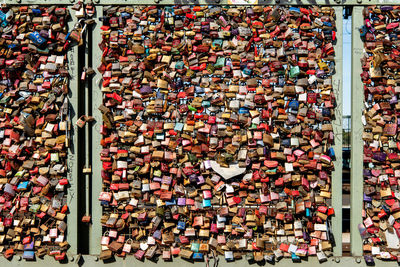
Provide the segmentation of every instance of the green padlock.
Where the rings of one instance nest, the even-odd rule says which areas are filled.
[[[289,74],[290,78],[292,78],[296,77],[300,74],[300,70],[299,66],[295,66],[290,68],[290,72]]]
[[[182,61],[178,61],[177,63],[176,61],[175,68],[176,69],[183,69],[184,67],[184,62]]]
[[[198,110],[196,108],[190,105],[188,105],[188,109],[191,111],[197,112],[196,111]]]
[[[224,67],[225,65],[225,57],[219,57],[214,65],[214,66],[216,69],[220,69]]]
[[[199,250],[200,244],[195,242],[194,241],[191,245],[191,251],[196,252],[200,251]]]
[[[234,158],[232,157],[234,156],[228,153],[224,153],[223,156],[225,160],[226,163],[232,162]]]
[[[37,204],[34,204],[30,206],[29,209],[30,212],[37,213],[40,209],[41,205]]]
[[[215,69],[214,65],[210,64],[208,64],[206,68],[207,70],[210,74],[214,73]]]
[[[197,162],[198,160],[198,159],[194,154],[190,153],[188,153],[188,155],[189,161],[193,162]]]
[[[211,105],[210,101],[206,100],[203,100],[202,105],[204,107],[210,107]]]
[[[165,207],[156,207],[156,214],[159,216],[164,216],[164,211],[165,213],[164,208]]]
[[[188,69],[186,73],[187,78],[188,77],[191,77],[195,75],[195,72],[193,70],[189,69]]]
[[[161,170],[156,170],[153,172],[154,176],[159,177],[163,176],[162,175],[162,174]]]

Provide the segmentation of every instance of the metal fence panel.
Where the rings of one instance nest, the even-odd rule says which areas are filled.
[[[68,192],[68,204],[70,212],[68,216],[68,234],[67,239],[71,246],[68,255],[78,255],[79,240],[89,239],[87,254],[96,255],[100,254],[100,241],[102,233],[102,228],[100,222],[102,211],[98,198],[102,188],[100,153],[101,149],[100,142],[101,138],[100,129],[102,122],[101,112],[96,108],[102,103],[101,82],[101,75],[97,72],[89,82],[91,83],[91,92],[88,83],[82,88],[80,81],[79,63],[83,58],[87,63],[90,59],[87,53],[91,53],[92,65],[94,69],[98,66],[102,53],[98,45],[102,39],[100,27],[102,23],[98,18],[102,16],[103,10],[101,5],[130,4],[157,4],[156,0],[129,1],[119,0],[95,0],[96,8],[95,20],[97,24],[92,27],[92,43],[86,43],[86,49],[81,51],[75,46],[68,52],[69,70],[71,76],[70,83],[70,96],[71,122],[72,132],[68,158],[69,171],[68,176],[71,186]],[[352,121],[351,186],[351,251],[354,256],[362,256],[362,244],[357,226],[361,221],[363,181],[362,176],[362,131],[361,116],[363,105],[363,94],[361,81],[358,74],[361,69],[360,59],[363,50],[361,41],[358,34],[358,29],[362,24],[362,6],[355,6],[353,10],[352,31],[352,46],[353,50],[352,59]],[[390,5],[397,3],[387,1],[383,2],[375,0],[363,3],[359,0],[328,2],[321,0],[313,1],[309,0],[305,1],[258,1],[262,5],[269,5],[277,3],[292,5],[336,5],[335,10],[337,19],[336,70],[333,82],[333,86],[338,104],[335,114],[336,118],[334,125],[335,139],[335,151],[336,155],[335,170],[332,176],[332,189],[333,193],[332,204],[337,215],[331,220],[336,244],[334,251],[335,256],[342,256],[342,126],[342,94],[343,90],[342,67],[343,54],[342,45],[342,22],[343,5],[376,4],[382,3]],[[85,101],[84,114],[92,114],[96,120],[91,131],[85,129],[84,140],[79,140],[77,133],[76,121],[79,117],[78,114],[79,90],[85,90],[83,94]],[[72,0],[42,0],[41,2],[29,0],[5,0],[11,4],[70,4],[78,1]],[[215,4],[226,5],[228,0],[218,0],[181,1],[161,0],[158,4]],[[84,175],[85,195],[78,198],[79,179],[83,177],[79,167],[83,164],[92,166],[92,175]],[[0,262],[5,265],[41,265],[56,262],[50,257],[35,262],[15,261],[10,262],[2,258]],[[87,231],[79,232],[81,207],[85,207],[85,213],[89,213],[92,217],[92,222]],[[355,258],[343,257],[334,261],[330,260],[325,265],[338,265],[335,263],[355,264]],[[106,266],[138,264],[134,257],[129,257],[125,260],[118,259],[113,263]],[[85,265],[94,266],[103,263],[94,256],[83,256]],[[311,258],[307,261],[303,261],[298,266],[318,264],[316,258]],[[188,262],[178,259],[171,263],[159,262],[164,266],[171,266],[178,263],[183,264]],[[243,260],[228,264],[233,267],[248,264]],[[73,29],[77,19],[72,15],[73,20],[68,23],[69,29]],[[281,261],[276,265],[285,266],[292,262],[286,259]],[[84,155],[78,155],[78,147],[83,145]],[[146,260],[145,265],[150,266],[157,264]],[[91,101],[92,110],[88,110],[88,101]],[[388,263],[389,266],[397,266],[397,263]],[[382,265],[379,261],[377,266]],[[85,204],[80,203],[85,200]]]

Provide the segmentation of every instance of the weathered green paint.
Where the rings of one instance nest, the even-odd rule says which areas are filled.
[[[332,82],[337,104],[335,111],[335,120],[333,123],[333,127],[335,139],[334,148],[336,159],[334,163],[335,169],[332,174],[332,205],[335,211],[335,215],[332,219],[332,230],[335,240],[336,245],[334,248],[334,256],[342,256],[342,125],[343,103],[342,99],[343,91],[343,77],[342,73],[343,65],[343,21],[342,17],[343,11],[343,7],[335,7],[337,35],[336,35],[335,56],[335,74]]]
[[[363,20],[362,11],[363,7],[359,6],[353,8],[352,21],[352,85],[351,96],[352,102],[351,112],[352,116],[351,125],[351,200],[350,205],[351,223],[350,227],[351,235],[351,252],[353,256],[362,256],[362,241],[358,229],[358,224],[363,222],[361,214],[363,205],[363,144],[362,137],[363,127],[361,119],[363,108],[363,103],[364,95],[362,82],[360,76],[361,70],[361,64],[360,59],[363,53],[363,45],[359,35],[359,29],[363,24]]]
[[[91,225],[89,241],[89,254],[100,254],[100,241],[102,233],[102,228],[100,223],[100,219],[102,214],[102,208],[98,199],[99,194],[102,189],[102,182],[101,173],[102,165],[100,159],[101,148],[100,143],[102,137],[100,133],[100,127],[102,123],[102,116],[98,108],[102,103],[101,82],[101,74],[97,70],[92,79],[92,97],[93,115],[96,121],[93,127],[92,136],[92,140],[93,144],[92,149],[92,155],[93,163],[92,170],[93,174],[91,191],[92,199],[92,220],[93,224]],[[100,6],[96,6],[96,12],[95,17],[97,25],[92,26],[93,31],[92,35],[93,37],[93,41],[91,45],[93,62],[93,68],[96,69],[101,64],[100,60],[102,56],[102,52],[98,45],[102,40],[100,27],[102,26],[102,22],[99,22],[97,18],[103,15],[103,8]]]
[[[78,169],[78,139],[76,123],[77,118],[78,98],[78,89],[79,85],[78,72],[78,50],[76,46],[69,49],[68,54],[68,59],[70,79],[69,85],[70,89],[69,102],[70,100],[70,111],[71,131],[70,147],[68,150],[68,177],[70,185],[67,198],[68,200],[69,213],[67,217],[68,226],[67,233],[67,240],[71,247],[68,251],[68,254],[76,254],[78,245],[78,198],[77,194],[79,170]],[[76,18],[74,18],[68,22],[68,28],[72,29],[76,22]]]

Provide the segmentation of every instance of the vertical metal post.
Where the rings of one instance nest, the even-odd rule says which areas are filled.
[[[102,208],[98,200],[98,196],[102,190],[102,181],[101,174],[102,166],[100,158],[101,147],[100,142],[102,138],[100,132],[100,128],[102,124],[102,115],[98,108],[102,103],[101,82],[102,75],[97,71],[92,80],[92,97],[93,115],[96,121],[93,127],[92,136],[92,140],[93,144],[92,149],[92,159],[93,165],[91,194],[92,198],[92,217],[93,223],[91,227],[89,239],[89,254],[100,254],[100,241],[102,233],[102,227],[100,221],[102,214]],[[100,27],[102,26],[102,22],[97,19],[103,15],[103,8],[100,6],[96,6],[96,24],[93,28],[93,35],[91,47],[92,51],[92,56],[94,60],[93,67],[95,69],[101,64],[102,52],[98,45],[102,40]]]
[[[70,142],[70,146],[68,149],[68,178],[70,185],[68,189],[67,201],[69,209],[69,213],[67,219],[68,221],[67,238],[71,248],[67,251],[71,254],[77,254],[78,242],[78,196],[77,192],[78,188],[78,138],[76,124],[77,119],[78,97],[78,90],[79,86],[78,71],[78,47],[74,46],[69,48],[67,56],[68,56],[69,76],[70,74],[69,87],[69,99],[70,103],[69,107],[70,119],[70,131],[71,135]],[[71,30],[77,21],[76,17],[72,16],[72,20],[68,22],[68,29]],[[70,11],[72,15],[73,10],[69,7]]]
[[[362,242],[360,234],[358,230],[358,224],[362,222],[363,194],[363,142],[362,137],[363,127],[361,119],[362,116],[364,95],[362,82],[360,76],[361,71],[362,71],[360,59],[363,53],[363,45],[359,35],[359,28],[363,25],[362,6],[353,6],[352,21],[352,76],[351,101],[352,105],[351,110],[351,179],[351,222],[351,252],[353,256],[362,256]]]
[[[91,125],[86,125],[85,129],[85,159],[84,163],[86,168],[90,167],[91,164],[90,159],[90,140],[91,142],[90,133],[90,129]],[[84,174],[85,180],[85,213],[88,214],[90,213],[90,178],[91,174]],[[91,115],[90,103],[91,99],[89,92],[89,82],[87,78],[85,78],[85,85],[84,89],[85,101],[85,115]],[[89,31],[87,31],[85,35],[85,67],[89,67],[89,52],[90,48],[89,39]],[[79,79],[82,77],[79,75]]]
[[[343,86],[343,78],[342,74],[343,64],[343,7],[334,7],[336,18],[336,30],[337,28],[335,51],[335,73],[333,76],[333,90],[336,98],[337,104],[335,111],[335,120],[333,123],[333,129],[335,138],[333,147],[335,152],[336,159],[334,163],[335,168],[332,174],[332,205],[335,211],[335,215],[332,219],[332,229],[336,245],[334,248],[334,256],[342,256],[342,171],[343,167],[342,162],[342,118],[343,110],[342,112],[343,104],[342,98]]]

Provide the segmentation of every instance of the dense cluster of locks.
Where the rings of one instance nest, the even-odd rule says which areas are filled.
[[[61,6],[41,7],[16,6],[0,9],[1,34],[0,43],[0,71],[1,75],[0,88],[0,138],[1,142],[0,179],[1,194],[0,199],[0,249],[6,258],[23,251],[24,259],[34,259],[36,250],[38,257],[49,253],[59,260],[63,259],[68,245],[65,239],[66,224],[65,219],[68,209],[66,203],[66,188],[68,184],[66,163],[69,134],[68,72],[67,53],[71,40],[67,38],[68,31],[66,27],[69,14],[68,9]]]
[[[325,261],[333,246],[330,219],[334,212],[330,205],[331,193],[331,173],[335,156],[332,146],[334,141],[332,125],[336,103],[332,85],[332,75],[335,69],[334,46],[336,39],[334,8],[313,6],[299,7],[260,6],[246,7],[193,6],[126,6],[105,8],[101,26],[103,40],[99,45],[103,52],[102,65],[98,68],[102,75],[103,105],[99,108],[103,115],[101,151],[103,190],[99,197],[104,210],[101,220],[103,230],[101,259],[106,259],[115,254],[121,256],[132,254],[139,260],[159,256],[166,261],[178,255],[186,259],[201,260],[211,251],[223,255],[228,262],[246,256],[249,260],[274,262],[285,256],[297,260],[308,255],[317,256],[320,261]]]
[[[67,223],[66,218],[68,211],[66,192],[69,185],[69,171],[67,165],[67,156],[70,145],[71,129],[70,105],[68,100],[70,75],[67,54],[72,46],[82,42],[81,26],[77,25],[72,29],[68,29],[68,23],[71,19],[69,7],[63,6],[6,6],[2,5],[0,12],[0,138],[1,142],[0,169],[0,252],[9,260],[13,255],[22,253],[23,259],[30,260],[47,255],[54,256],[56,260],[64,261],[69,244],[66,240]],[[94,6],[79,2],[71,8],[76,11],[73,15],[81,19],[94,14]]]
[[[336,103],[332,82],[335,71],[336,16],[332,7],[303,6],[299,7],[269,6],[107,6],[101,18],[102,41],[99,45],[103,53],[98,71],[102,74],[101,87],[103,103],[99,108],[103,116],[101,124],[101,177],[103,189],[99,197],[104,212],[100,222],[103,227],[100,259],[107,259],[115,255],[123,257],[130,254],[140,260],[158,257],[168,261],[177,256],[192,260],[203,260],[210,255],[223,255],[228,262],[245,257],[249,260],[274,262],[285,256],[297,261],[304,257],[315,256],[322,262],[330,255],[335,242],[331,230],[331,174],[335,158],[333,126]],[[0,251],[7,259],[20,252],[27,261],[47,254],[63,261],[69,245],[66,239],[68,171],[67,157],[72,127],[68,97],[70,76],[67,53],[74,44],[82,44],[82,25],[93,23],[94,6],[78,2],[72,8],[78,18],[87,18],[72,29],[67,28],[71,10],[64,6],[1,6],[0,11],[0,134],[1,144],[0,167]],[[363,239],[366,262],[373,262],[372,255],[384,259],[397,259],[400,231],[400,196],[396,193],[399,162],[398,124],[399,62],[398,38],[400,10],[389,6],[371,6],[364,9],[364,25],[360,30],[365,52],[361,62],[365,96],[364,126],[364,196],[363,223],[359,226]],[[79,118],[76,125],[82,128],[91,116]],[[91,221],[88,214],[83,221]]]
[[[376,256],[382,259],[389,259],[396,260],[398,256],[400,229],[400,224],[398,220],[400,216],[400,196],[398,192],[398,178],[400,174],[399,156],[400,144],[398,140],[398,126],[400,122],[398,115],[400,108],[398,101],[398,96],[400,92],[399,80],[400,76],[398,72],[400,68],[399,60],[400,55],[398,35],[400,31],[400,9],[395,9],[391,6],[382,6],[378,7],[366,7],[363,12],[365,24],[360,30],[361,38],[364,42],[364,53],[361,59],[362,69],[361,78],[364,84],[365,106],[363,117],[364,131],[362,135],[364,142],[364,168],[363,172],[364,180],[364,195],[363,224],[359,226],[364,242],[363,248],[367,262],[373,262],[372,256]]]

